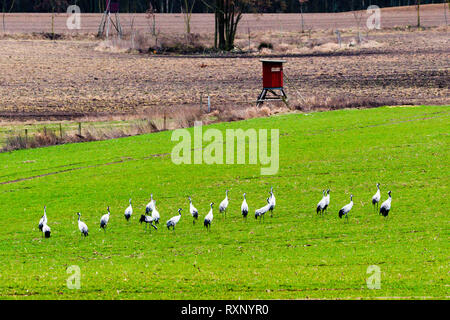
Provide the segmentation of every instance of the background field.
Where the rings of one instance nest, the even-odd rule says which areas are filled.
[[[282,29],[286,31],[298,31],[301,25],[301,14],[244,14],[242,21],[238,28],[238,33],[246,33],[249,26],[252,31],[270,31]],[[50,32],[51,28],[51,13],[14,13],[6,15],[6,33],[13,33]],[[343,12],[341,13],[304,13],[304,20],[306,28],[321,29],[344,28],[355,28],[355,19],[352,12]],[[384,27],[389,28],[398,26],[417,25],[417,15],[415,6],[382,8],[382,23]],[[81,30],[69,31],[66,26],[67,14],[57,14],[55,20],[55,32],[64,33],[97,33],[102,14],[82,14]],[[421,22],[425,27],[445,25],[444,4],[429,4],[421,6]],[[156,14],[157,25],[162,33],[181,33],[186,32],[182,14]],[[192,33],[214,33],[214,14],[192,14]],[[135,29],[150,29],[150,24],[145,14],[121,14],[123,28],[129,29],[133,16]],[[447,17],[450,21],[450,15],[447,7]]]
[[[0,298],[64,299],[111,298],[198,299],[347,298],[448,298],[449,272],[448,170],[449,147],[449,107],[386,107],[366,110],[346,110],[306,114],[297,113],[210,126],[222,130],[229,128],[280,128],[280,170],[276,176],[260,176],[258,165],[173,165],[170,159],[172,145],[170,131],[135,137],[99,142],[74,144],[0,154],[0,217],[3,227],[0,236]],[[226,188],[230,189],[230,211],[225,221],[216,210],[211,232],[207,233],[200,223],[195,225],[185,211],[175,232],[169,232],[161,225],[159,231],[145,232],[136,220],[153,192],[163,222],[175,214],[178,207],[188,208],[187,196],[191,194],[202,218],[207,213],[209,201],[220,203]],[[243,192],[247,192],[251,212],[264,204],[271,185],[278,200],[274,216],[259,224],[252,216],[243,222],[239,210]],[[381,183],[383,201],[388,190],[392,190],[393,202],[390,217],[387,221],[374,212],[370,203],[377,182]],[[314,209],[325,187],[331,188],[331,212],[323,218],[316,216]],[[80,265],[82,275],[81,290],[68,290],[66,268],[71,265]],[[381,290],[367,290],[366,285],[368,265],[378,265],[381,269]],[[53,231],[51,239],[42,239],[37,227],[44,203],[48,208],[49,224]],[[348,225],[337,217],[338,210],[349,201],[350,192],[354,195],[355,204]],[[77,230],[76,211],[81,211],[90,229],[90,237],[82,238]],[[108,204],[112,209],[110,228],[106,234],[99,230],[98,223]],[[135,212],[129,225],[122,216],[131,196]]]
[[[243,109],[254,106],[262,85],[261,74],[261,64],[258,57],[236,58],[178,57],[155,56],[98,50],[99,41],[80,41],[14,40],[0,40],[0,97],[0,120],[50,119],[68,119],[87,116],[94,117],[109,115],[150,116],[165,110],[178,110],[182,108],[200,109],[200,96],[203,96],[203,108],[206,109],[206,96],[211,95],[212,109]],[[450,95],[450,63],[448,57],[448,31],[442,28],[423,31],[396,31],[382,30],[369,36],[381,46],[373,48],[352,48],[345,50],[336,49],[335,39],[331,32],[318,32],[313,36],[325,44],[317,49],[305,48],[308,36],[299,33],[292,35],[282,34],[264,35],[277,46],[281,46],[289,38],[295,38],[302,51],[294,56],[289,57],[289,52],[280,53],[288,56],[285,68],[285,86],[292,106],[327,105],[328,99],[353,101],[357,105],[363,105],[367,101],[389,104],[448,104]],[[354,36],[353,32],[343,34],[346,44]]]

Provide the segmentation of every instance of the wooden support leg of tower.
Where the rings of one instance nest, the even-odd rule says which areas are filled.
[[[105,11],[102,16],[102,18],[99,27],[97,37],[103,37],[105,30],[107,16],[107,12]]]
[[[259,96],[257,100],[257,107],[258,107],[264,103],[265,99],[266,96],[268,91],[267,89],[263,89]]]
[[[260,94],[257,100],[257,107],[261,106],[265,101],[274,100],[283,101],[288,107],[288,99],[286,94],[283,88],[278,88],[275,90],[280,90],[281,94],[277,94],[273,89],[264,88]],[[268,93],[272,93],[273,97],[266,97]]]
[[[282,96],[282,100],[285,104],[288,108],[289,107],[288,100],[287,96],[283,88],[281,90]]]
[[[119,37],[119,39],[122,35],[122,29],[119,18],[119,14],[117,13],[115,13],[116,23],[116,29],[118,33]]]

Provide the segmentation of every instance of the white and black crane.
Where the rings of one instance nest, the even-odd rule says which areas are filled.
[[[144,222],[146,223],[145,227],[147,230],[149,223],[151,227],[152,227],[156,230],[157,230],[157,226],[152,223],[156,220],[150,215],[146,215],[142,214],[139,221],[142,225],[142,222]]]
[[[130,197],[129,201],[129,205],[125,210],[124,215],[126,220],[127,220],[128,222],[131,217],[133,213],[132,203],[132,199]]]
[[[326,192],[325,201],[325,205],[324,210],[325,212],[325,209],[328,214],[328,209],[330,202],[330,189],[327,189]]]
[[[189,201],[189,211],[193,218],[193,224],[195,224],[195,222],[198,218],[198,211],[194,206],[192,203],[192,200],[190,196],[188,197]]]
[[[223,199],[219,206],[219,211],[220,213],[224,213],[224,214],[226,218],[226,212],[229,202],[228,198],[228,194],[229,190],[226,190],[226,196],[224,200]]]
[[[38,227],[41,232],[43,227],[47,222],[46,209],[46,206],[44,206],[44,213],[39,222]]]
[[[243,196],[243,201],[241,205],[241,212],[243,217],[246,218],[247,218],[248,212],[249,212],[249,208],[246,200],[246,193],[244,193]]]
[[[376,185],[377,189],[376,193],[373,195],[372,200],[373,207],[375,211],[378,211],[378,206],[381,199],[380,184],[381,183],[377,183]]]
[[[270,194],[269,201],[270,207],[269,209],[271,213],[271,216],[273,216],[273,211],[275,207],[276,202],[273,190],[273,187],[271,187],[271,191],[268,193]]]
[[[316,214],[317,214],[321,213],[323,216],[323,211],[325,210],[326,196],[325,190],[323,190],[322,193],[322,197],[318,204],[317,203]]]
[[[82,235],[86,236],[84,237],[88,236],[88,228],[86,224],[82,221],[81,220],[81,213],[79,212],[77,213],[78,217],[78,227]]]
[[[265,219],[264,218],[265,213],[269,211],[272,204],[270,202],[270,198],[267,198],[267,204],[263,207],[259,209],[255,210],[255,219],[258,219],[259,216],[260,220],[261,222],[261,219]]]
[[[153,199],[153,194],[151,194],[151,199],[149,203],[147,204],[145,213],[147,214],[153,211],[153,210],[155,206],[155,201]]]
[[[51,233],[51,229],[50,228],[47,224],[48,223],[44,223],[43,227],[42,228],[42,232],[44,237],[46,238],[50,238]]]
[[[342,208],[340,209],[339,214],[339,218],[342,218],[342,216],[345,216],[347,223],[348,221],[348,214],[352,208],[353,206],[353,199],[352,201],[353,195],[350,195],[350,203],[349,203]]]
[[[214,203],[212,201],[210,204],[210,209],[209,213],[205,216],[204,223],[204,227],[208,228],[207,229],[211,227],[211,224],[213,220],[213,207]]]
[[[381,214],[385,217],[387,217],[391,208],[391,202],[392,200],[391,195],[391,191],[389,191],[388,194],[388,199],[384,201],[380,207],[380,214]]]
[[[110,209],[108,205],[107,209],[107,213],[102,216],[100,220],[100,228],[101,228],[105,231],[109,221],[110,217]]]
[[[175,216],[168,220],[166,223],[168,229],[169,231],[171,226],[173,231],[174,230],[176,225],[179,221],[181,217],[181,214],[182,208],[179,208],[178,211],[178,215]]]
[[[151,215],[155,223],[155,224],[159,224],[160,216],[160,215],[157,209],[156,208],[156,200],[152,200],[154,201],[153,209]]]

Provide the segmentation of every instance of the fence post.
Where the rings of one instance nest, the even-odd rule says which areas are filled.
[[[164,112],[164,128],[163,126],[164,130],[167,130],[166,123],[166,112]]]
[[[202,93],[200,93],[200,111],[202,111]]]
[[[335,31],[337,37],[337,41],[339,45],[340,48],[341,46],[341,38],[340,31],[338,30]]]
[[[27,147],[28,143],[28,129],[25,129],[25,147]]]
[[[78,125],[78,135],[81,136],[81,122],[79,122]]]
[[[211,111],[211,104],[210,97],[208,94],[208,113],[212,112]]]
[[[248,27],[248,49],[249,53],[251,49],[251,36],[250,27]]]
[[[59,123],[60,137],[61,141],[63,136],[62,131],[62,125],[63,124]]]

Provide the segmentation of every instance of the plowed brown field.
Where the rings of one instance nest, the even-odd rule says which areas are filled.
[[[0,43],[0,118],[13,119],[40,117],[70,117],[82,115],[136,114],[162,108],[195,107],[199,106],[201,96],[211,95],[212,108],[224,107],[238,108],[252,105],[261,88],[261,67],[258,56],[224,58],[190,57],[172,57],[98,50],[100,40],[55,41],[30,39],[24,40],[5,37]],[[304,99],[349,98],[377,101],[388,101],[394,104],[450,104],[450,49],[448,26],[423,29],[422,31],[409,30],[384,29],[365,35],[369,43],[376,45],[338,50],[326,48],[328,44],[336,46],[332,31],[314,31],[324,45],[317,50],[305,50],[294,54],[276,53],[287,57],[285,85],[292,104],[301,102],[300,94]],[[317,23],[324,27],[333,27],[328,17],[340,25],[348,23],[346,18],[349,13],[335,14],[309,15],[307,24]],[[424,24],[430,23],[439,24],[438,16],[440,6],[424,6],[423,15]],[[283,29],[294,29],[293,15],[265,15],[259,18],[263,21],[269,17],[283,17]],[[406,17],[411,8],[385,9],[390,15],[394,11],[397,18]],[[19,31],[33,31],[25,25],[21,27],[8,21],[7,26]],[[160,15],[161,27],[173,19],[178,16]],[[343,32],[343,42],[348,43],[355,34]],[[276,47],[283,46],[283,36],[273,40]],[[204,31],[196,16],[191,25]],[[388,18],[383,16],[383,23],[388,23]],[[276,31],[266,33],[275,36]],[[96,30],[93,23],[90,31]],[[203,16],[206,22],[210,16]],[[279,28],[275,22],[272,27]]]

